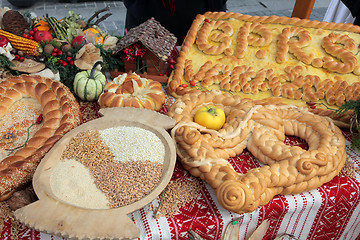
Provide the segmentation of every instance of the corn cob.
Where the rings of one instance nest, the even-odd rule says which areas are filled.
[[[17,49],[22,51],[24,54],[34,56],[39,56],[42,51],[42,49],[39,43],[33,40],[29,39],[19,36],[13,34],[8,32],[1,29],[0,30],[0,35],[2,35],[8,38],[12,46]]]

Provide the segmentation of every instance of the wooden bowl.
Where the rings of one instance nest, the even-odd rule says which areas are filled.
[[[15,217],[26,225],[39,231],[45,232],[63,237],[77,239],[131,239],[140,237],[140,231],[132,221],[126,215],[141,208],[155,199],[166,187],[172,176],[176,160],[176,149],[175,144],[166,130],[172,128],[176,120],[151,110],[144,109],[121,107],[123,108],[108,108],[99,110],[103,117],[96,119],[81,125],[64,135],[45,156],[38,167],[34,175],[33,182],[34,188],[39,200],[15,211]],[[151,131],[161,140],[165,147],[165,157],[163,165],[164,169],[162,177],[159,183],[150,193],[140,200],[122,207],[109,209],[95,209],[83,208],[61,200],[56,197],[53,193],[50,184],[50,177],[54,168],[59,162],[62,154],[70,140],[79,133],[92,129],[101,130],[119,126],[130,126],[142,128]]]

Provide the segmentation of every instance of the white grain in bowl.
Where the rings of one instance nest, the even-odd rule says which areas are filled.
[[[110,208],[109,203],[105,194],[100,190],[96,186],[94,182],[93,178],[90,174],[89,169],[79,162],[73,159],[69,159],[64,161],[60,161],[54,168],[50,177],[50,186],[53,193],[56,197],[65,202],[75,205],[75,206],[93,209],[106,209]]]
[[[102,139],[103,143],[109,147],[114,155],[114,159],[116,162],[137,161],[143,161],[147,160],[153,162],[163,163],[165,154],[165,148],[160,138],[156,136],[156,134],[150,131],[137,127],[120,126],[120,127],[109,128],[99,131]]]

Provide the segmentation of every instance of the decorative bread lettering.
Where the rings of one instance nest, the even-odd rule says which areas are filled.
[[[333,113],[346,101],[359,99],[360,53],[360,27],[349,24],[340,24],[306,20],[302,19],[272,16],[251,16],[228,12],[208,12],[203,15],[198,15],[194,21],[183,44],[175,69],[169,78],[168,85],[168,92],[177,98],[187,93],[195,91],[219,90],[255,100],[278,97],[284,103],[292,104],[303,107],[309,107],[306,102],[311,101],[316,103],[316,108],[311,108],[310,112],[333,118],[337,124],[345,127],[349,126],[349,113],[341,116]]]
[[[355,46],[355,41],[346,35],[342,35],[335,33],[330,33],[329,35],[323,38],[322,46],[327,53],[335,58],[327,57],[322,58],[324,62],[322,66],[332,72],[343,73],[349,73],[354,70],[357,63],[357,60],[354,55],[351,51],[355,49],[356,45]],[[337,45],[342,43],[343,47]]]

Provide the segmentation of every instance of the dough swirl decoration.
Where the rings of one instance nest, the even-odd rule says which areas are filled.
[[[345,140],[340,129],[336,126],[330,118],[319,116],[309,112],[307,108],[302,108],[291,105],[273,105],[277,103],[271,101],[244,99],[239,96],[217,91],[193,92],[178,98],[170,108],[168,115],[176,120],[176,124],[170,133],[177,144],[177,152],[185,169],[189,170],[191,174],[204,180],[215,190],[219,203],[228,210],[239,213],[254,211],[259,206],[267,204],[275,195],[295,194],[316,188],[329,181],[340,172],[346,160]],[[206,128],[194,122],[193,118],[197,110],[208,103],[223,109],[226,115],[226,121],[223,127],[217,131]],[[241,154],[246,147],[264,166],[249,170],[246,174],[237,173],[226,159]],[[297,146],[289,146],[284,143],[286,135],[298,136],[308,143],[309,149],[305,150]]]
[[[104,88],[104,92],[100,96],[98,101],[101,108],[122,107],[129,107],[144,108],[156,111],[160,110],[165,101],[165,94],[160,83],[156,81],[149,79],[141,77],[135,73],[125,73],[118,76],[112,81],[107,83]]]
[[[8,77],[0,82],[0,119],[4,116],[12,105],[19,100],[34,99],[40,104],[42,111],[43,119],[41,128],[29,139],[25,146],[15,151],[9,156],[1,160],[0,165],[0,201],[6,200],[18,189],[30,181],[35,170],[41,159],[62,136],[76,126],[80,125],[81,118],[80,107],[76,100],[68,88],[58,81],[54,81],[48,78],[38,76],[22,75],[17,77]]]

